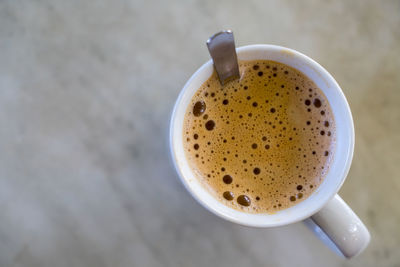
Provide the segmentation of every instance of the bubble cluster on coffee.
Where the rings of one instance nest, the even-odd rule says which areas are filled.
[[[315,83],[298,70],[277,62],[264,60],[239,61],[241,77],[222,86],[215,72],[197,91],[193,97],[185,115],[183,136],[186,156],[197,177],[220,201],[233,208],[252,213],[273,213],[290,207],[310,196],[318,187],[326,174],[334,154],[335,140],[335,123],[330,106],[325,96]]]

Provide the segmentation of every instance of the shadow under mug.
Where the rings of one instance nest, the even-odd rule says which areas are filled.
[[[350,109],[342,90],[332,76],[320,65],[310,58],[294,50],[274,45],[251,45],[237,48],[237,55],[239,60],[272,60],[288,65],[302,72],[312,80],[322,90],[330,104],[336,124],[336,149],[329,170],[320,186],[305,200],[289,208],[273,214],[250,214],[233,209],[218,201],[196,178],[185,157],[183,141],[183,125],[185,112],[194,94],[211,75],[214,70],[211,59],[198,69],[187,82],[180,93],[173,110],[170,123],[170,150],[175,168],[183,184],[195,199],[207,209],[217,215],[229,221],[243,225],[255,227],[270,227],[281,226],[305,220],[307,225],[323,240],[327,237],[345,257],[350,258],[356,256],[364,250],[370,241],[370,235],[366,227],[351,209],[337,194],[349,171],[354,151],[354,126]],[[315,231],[316,226],[323,231]]]

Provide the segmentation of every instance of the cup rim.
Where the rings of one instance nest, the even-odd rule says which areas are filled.
[[[299,215],[285,220],[273,222],[254,222],[250,220],[245,220],[219,211],[203,199],[191,186],[188,182],[188,178],[183,175],[179,161],[175,152],[174,136],[175,132],[175,126],[177,118],[177,110],[180,106],[181,101],[186,91],[188,91],[193,81],[203,72],[213,67],[211,58],[199,68],[195,72],[186,83],[180,92],[173,109],[170,122],[169,139],[170,150],[173,164],[183,185],[200,204],[208,210],[220,217],[232,222],[246,226],[259,227],[271,227],[287,225],[293,223],[306,219],[319,211],[334,197],[341,187],[348,174],[353,156],[354,148],[354,124],[349,105],[340,87],[333,77],[317,62],[305,55],[295,50],[277,45],[257,44],[238,47],[237,49],[238,59],[242,53],[251,53],[255,51],[276,52],[284,52],[295,56],[301,61],[315,69],[317,73],[330,83],[335,89],[341,102],[343,111],[347,116],[347,129],[348,146],[345,151],[345,155],[340,155],[340,157],[345,157],[341,173],[341,177],[329,193],[323,197],[323,200]],[[309,198],[289,208],[290,209],[299,205]],[[269,214],[258,214],[261,216],[272,216]],[[251,214],[234,210],[241,214]],[[329,175],[331,170],[327,171]],[[326,179],[328,175],[325,176]]]

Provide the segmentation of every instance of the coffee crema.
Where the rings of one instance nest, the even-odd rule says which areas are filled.
[[[273,213],[290,207],[309,197],[322,182],[332,160],[335,148],[335,123],[331,108],[323,92],[304,73],[284,64],[267,60],[257,60],[253,61],[238,61],[241,77],[222,86],[215,71],[209,79],[197,90],[187,109],[184,120],[184,141],[185,155],[196,177],[219,201],[232,208],[251,213]]]

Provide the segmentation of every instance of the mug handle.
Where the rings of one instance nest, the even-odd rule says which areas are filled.
[[[370,234],[366,227],[359,218],[348,205],[344,202],[340,196],[336,194],[321,210],[305,221],[306,224],[321,240],[335,251],[338,252],[348,259],[358,255],[366,248],[370,241]]]

